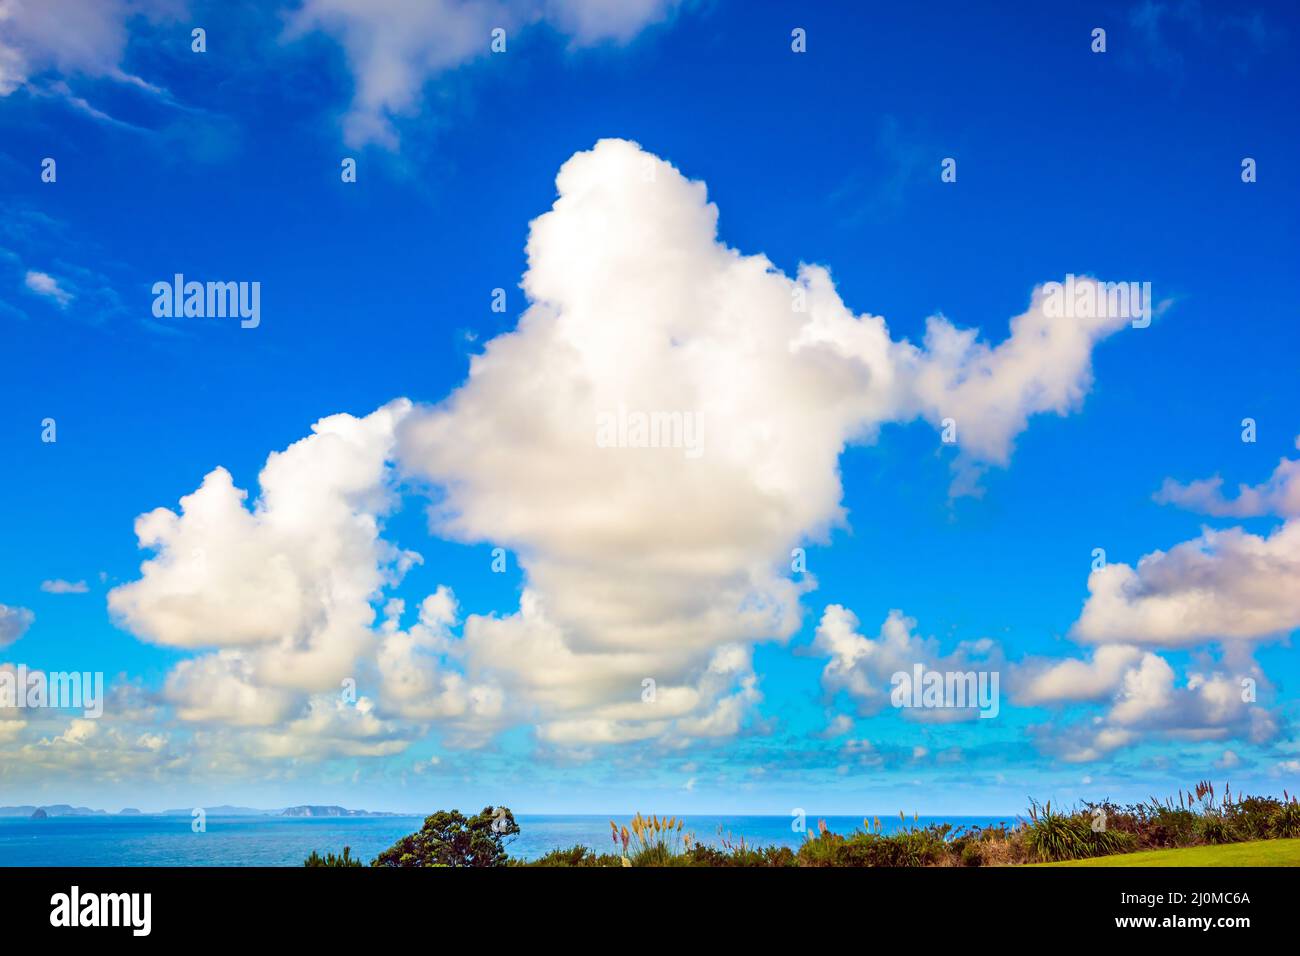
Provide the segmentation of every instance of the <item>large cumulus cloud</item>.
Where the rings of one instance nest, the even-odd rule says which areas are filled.
[[[506,616],[468,616],[464,636],[474,666],[515,690],[515,702],[536,707],[543,727],[602,740],[661,729],[689,703],[697,710],[733,705],[748,672],[738,667],[735,693],[706,692],[701,676],[716,672],[716,654],[730,647],[790,636],[800,622],[799,596],[811,581],[792,579],[785,566],[791,548],[843,521],[838,459],[848,441],[870,439],[884,422],[954,419],[963,464],[1004,463],[1030,415],[1074,409],[1089,387],[1093,344],[1126,324],[1122,318],[1052,319],[1036,293],[1027,312],[1011,321],[1011,337],[994,347],[940,317],[931,318],[922,345],[892,338],[884,318],[850,311],[823,267],[805,266],[789,278],[762,255],[745,255],[717,241],[717,211],[702,185],[631,143],[609,139],[569,160],[559,172],[555,207],[532,224],[523,287],[532,303],[513,331],[488,343],[463,386],[437,407],[416,410],[398,430],[405,467],[443,491],[432,513],[435,531],[460,540],[492,542],[515,550],[528,578],[521,609]],[[597,424],[618,411],[695,415],[702,440],[696,456],[675,448],[609,448],[597,441]],[[671,692],[674,706],[629,708],[646,676]]]
[[[704,186],[632,143],[610,139],[570,159],[559,172],[554,207],[531,224],[524,288],[530,303],[514,330],[487,343],[462,386],[435,406],[396,401],[365,417],[330,415],[306,439],[269,458],[253,503],[219,467],[174,511],[159,509],[136,522],[141,545],[154,551],[137,580],[113,591],[109,605],[121,624],[148,640],[197,652],[173,669],[165,696],[183,719],[246,729],[264,752],[315,754],[299,738],[313,734],[336,742],[335,753],[378,753],[434,724],[470,743],[513,723],[531,724],[542,742],[560,749],[651,738],[672,746],[742,733],[763,698],[751,651],[757,641],[786,639],[800,626],[801,596],[816,582],[789,569],[790,550],[844,522],[838,457],[850,441],[869,441],[888,422],[955,420],[958,475],[1008,461],[1015,438],[1034,414],[1074,410],[1089,389],[1093,346],[1128,323],[1123,318],[1052,319],[1038,289],[997,346],[937,315],[919,345],[892,336],[884,318],[849,310],[824,267],[804,266],[788,277],[762,255],[746,255],[717,241],[717,217]],[[416,623],[404,628],[405,606],[389,593],[418,556],[402,550],[382,533],[399,477],[431,494],[431,528],[439,536],[509,548],[523,570],[524,585],[517,608],[464,614],[446,587],[421,602]],[[696,445],[600,440],[601,421],[641,414],[692,423]],[[339,708],[337,685],[355,674],[366,684],[364,700]]]

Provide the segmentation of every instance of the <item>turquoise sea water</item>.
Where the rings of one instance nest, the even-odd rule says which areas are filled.
[[[42,820],[0,817],[0,866],[299,866],[312,850],[340,852],[345,845],[366,863],[401,837],[419,829],[424,817],[324,818],[244,817],[208,817],[206,833],[193,833],[189,816],[59,817]],[[511,856],[532,859],[554,848],[583,843],[600,852],[613,852],[608,816],[519,815],[520,834],[508,846]],[[789,816],[689,816],[684,827],[704,842],[718,843],[720,827],[736,841],[743,836],[748,844],[797,846],[805,836],[793,830]],[[960,826],[984,826],[1014,819],[991,817],[920,817],[918,823],[945,822]],[[825,817],[829,828],[845,834],[862,825],[862,817]],[[903,825],[896,814],[880,821],[888,833]],[[630,814],[613,816],[621,825],[629,821]],[[815,832],[818,818],[810,816],[807,827]]]

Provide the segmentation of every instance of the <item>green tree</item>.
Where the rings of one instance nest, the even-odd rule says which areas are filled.
[[[345,846],[341,857],[329,852],[323,857],[315,850],[304,862],[304,867],[360,867],[364,865],[360,859],[350,856],[350,847]]]
[[[505,845],[506,838],[519,834],[519,828],[510,810],[504,807],[496,808],[489,806],[476,816],[467,818],[457,810],[438,812],[426,818],[420,831],[403,838],[379,855],[371,865],[378,867],[484,867],[505,866],[508,860]]]

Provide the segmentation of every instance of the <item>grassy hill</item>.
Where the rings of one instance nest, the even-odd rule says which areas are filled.
[[[1202,867],[1300,866],[1300,839],[1275,839],[1213,846],[1202,846],[1167,850],[1145,851],[1047,864],[1033,864],[1039,866],[1110,867]]]

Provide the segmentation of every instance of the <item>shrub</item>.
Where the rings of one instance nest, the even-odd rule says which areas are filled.
[[[750,848],[744,847],[734,849],[727,865],[733,866],[775,868],[797,866],[797,858],[794,850],[786,846],[770,846],[761,848]]]
[[[1047,862],[1076,859],[1089,855],[1088,838],[1090,823],[1080,815],[1067,815],[1052,811],[1050,799],[1043,807],[1035,801],[1031,803],[1030,812],[1031,821],[1026,827],[1025,842],[1030,853],[1039,860]]]
[[[1300,801],[1283,791],[1287,799],[1279,808],[1272,822],[1272,835],[1279,838],[1289,838],[1300,837]]]
[[[875,828],[856,831],[847,837],[832,833],[820,820],[818,836],[807,839],[797,852],[798,865],[811,866],[864,867],[910,867],[934,865],[947,862],[956,844],[948,842],[952,827],[948,824],[906,828],[891,834],[882,833],[877,819]]]
[[[1198,815],[1187,808],[1152,803],[1151,812],[1142,828],[1143,845],[1158,848],[1190,846],[1196,842]]]
[[[1103,856],[1129,852],[1137,848],[1135,835],[1115,830],[1108,829],[1101,831],[1090,831],[1087,838],[1088,856]]]
[[[1229,814],[1233,827],[1242,839],[1250,840],[1267,838],[1274,835],[1274,820],[1280,816],[1283,809],[1281,801],[1266,797],[1243,797],[1236,803],[1225,807],[1225,811]]]
[[[1236,838],[1234,829],[1228,819],[1218,813],[1207,813],[1198,819],[1198,832],[1202,841],[1209,844],[1222,844],[1232,842]]]
[[[952,828],[948,825],[932,825],[922,828],[907,828],[888,835],[877,833],[857,833],[849,842],[859,856],[866,861],[862,865],[892,867],[913,867],[933,865],[944,859],[948,852],[948,836]]]
[[[511,865],[566,868],[581,867],[618,867],[622,865],[620,856],[612,854],[598,854],[593,850],[580,844],[569,848],[557,848],[532,861],[527,862],[515,860],[510,861]]]
[[[734,845],[722,848],[695,843],[687,854],[685,865],[701,867],[750,867],[766,868],[798,866],[798,857],[793,849],[783,846],[752,847],[745,845]]]
[[[841,848],[845,842],[844,837],[823,829],[816,838],[809,836],[799,848],[797,855],[799,865],[815,867],[845,865],[852,865],[841,861]]]

